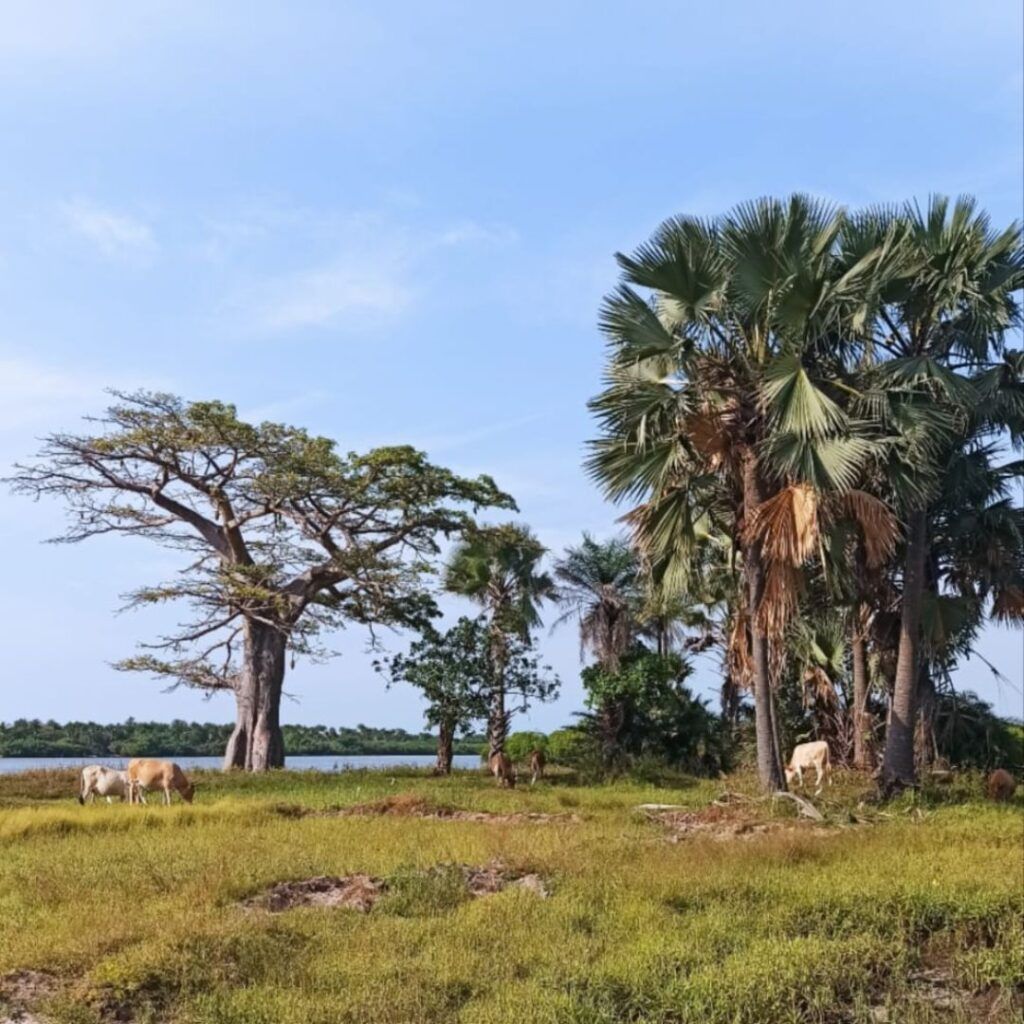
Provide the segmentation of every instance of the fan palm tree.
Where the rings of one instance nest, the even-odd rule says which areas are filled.
[[[684,586],[692,567],[697,523],[732,536],[743,583],[743,607],[737,611],[733,657],[748,670],[754,694],[759,776],[767,789],[784,787],[771,688],[770,643],[778,641],[798,602],[801,566],[818,552],[826,496],[850,490],[872,448],[841,408],[845,327],[863,322],[875,250],[850,260],[837,247],[844,219],[837,210],[799,195],[784,203],[769,199],[747,204],[710,223],[686,217],[669,220],[632,256],[618,255],[624,282],[604,303],[601,321],[610,342],[605,391],[591,402],[603,435],[594,443],[587,467],[612,500],[634,502],[629,518],[637,545],[655,576],[673,587]]]
[[[572,619],[578,621],[581,659],[586,650],[592,653],[600,665],[610,671],[616,671],[620,659],[633,645],[640,628],[639,616],[643,594],[640,578],[640,566],[634,550],[626,540],[617,537],[602,543],[585,534],[580,544],[566,549],[565,555],[555,563],[554,575],[558,588],[557,600],[563,611],[554,627]]]
[[[911,204],[900,210],[877,210],[848,222],[842,245],[851,258],[862,261],[864,252],[884,249],[893,256],[873,284],[874,303],[865,337],[865,359],[871,363],[861,409],[879,423],[888,436],[886,461],[887,481],[905,523],[898,657],[883,764],[883,785],[890,789],[914,782],[914,737],[923,660],[922,617],[927,595],[939,585],[928,565],[933,530],[932,513],[955,454],[986,436],[999,436],[1024,410],[1020,392],[1002,387],[1013,373],[1015,355],[1002,361],[1006,334],[1021,322],[1015,294],[1024,283],[1024,258],[1017,224],[996,233],[971,198],[960,198],[954,203],[937,196],[923,209]],[[1019,441],[1021,428],[1011,426],[1011,435]]]
[[[508,729],[508,717],[505,704],[505,672],[509,655],[509,637],[516,637],[528,644],[531,629],[540,623],[538,604],[555,596],[555,586],[550,576],[538,568],[546,549],[527,527],[519,524],[480,527],[455,548],[446,567],[444,585],[448,591],[467,597],[482,607],[487,615],[490,639],[491,685],[488,727],[489,756],[503,752]]]

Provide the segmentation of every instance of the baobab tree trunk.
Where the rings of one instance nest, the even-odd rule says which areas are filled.
[[[439,723],[438,730],[437,758],[434,771],[438,775],[450,775],[453,757],[453,744],[455,729],[454,721],[442,718]]]
[[[760,543],[747,544],[743,552],[750,628],[754,683],[755,723],[758,773],[762,787],[767,791],[786,790],[777,743],[775,717],[770,679],[768,639],[759,625],[759,611],[764,591],[765,575]],[[753,455],[748,455],[743,472],[743,500],[745,517],[750,517],[763,499],[756,459]]]
[[[882,786],[887,793],[913,784],[915,780],[914,745],[921,644],[921,617],[925,562],[927,551],[927,512],[919,509],[910,516],[905,561],[899,646],[893,696],[890,712],[883,763]]]
[[[864,770],[871,769],[870,742],[871,725],[867,709],[868,680],[865,618],[863,606],[859,606],[856,611],[851,640],[853,687],[853,768]]]
[[[224,769],[239,768],[250,771],[263,771],[284,766],[284,747],[279,714],[285,668],[286,635],[263,624],[248,623],[245,634],[244,666],[235,683],[236,711],[236,725],[228,741],[224,759]]]

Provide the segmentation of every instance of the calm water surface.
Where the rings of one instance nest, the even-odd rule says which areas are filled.
[[[364,769],[385,769],[403,767],[429,767],[435,763],[435,755],[400,754],[396,755],[339,755],[286,757],[286,768],[293,770],[315,770],[327,772],[337,772]],[[4,774],[37,769],[78,768],[88,764],[100,764],[122,769],[127,766],[128,758],[104,758],[49,757],[45,758],[0,758],[0,774]],[[183,768],[221,768],[221,757],[179,755],[165,758],[175,761]],[[479,768],[481,763],[477,755],[454,755],[453,767],[464,769]]]

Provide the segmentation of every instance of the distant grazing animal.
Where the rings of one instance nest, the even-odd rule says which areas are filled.
[[[795,777],[798,781],[798,785],[803,786],[803,771],[814,768],[816,775],[816,791],[820,791],[823,776],[831,786],[831,770],[830,755],[828,745],[824,740],[797,745],[793,750],[789,763],[785,769],[786,783],[790,784]]]
[[[538,779],[543,777],[546,764],[546,759],[543,751],[539,749],[534,749],[530,755],[531,781],[531,785],[535,783]]]
[[[516,780],[515,773],[511,760],[503,751],[488,757],[488,771],[496,778],[500,784],[509,788],[514,788]]]
[[[106,798],[108,804],[112,802],[111,798],[117,795],[122,801],[128,796],[128,776],[126,771],[118,770],[99,765],[90,765],[83,768],[81,772],[81,785],[78,802],[84,805],[87,798],[91,797],[94,803],[96,796],[102,796]]]
[[[1013,796],[1016,789],[1016,781],[1008,771],[1002,768],[994,770],[987,778],[987,795],[992,801],[1003,802],[1009,801]]]
[[[129,802],[144,801],[143,794],[150,790],[162,790],[164,795],[164,804],[171,804],[171,791],[175,789],[187,803],[192,803],[194,788],[177,764],[172,762],[153,759],[134,759],[129,762],[127,771],[129,791]]]

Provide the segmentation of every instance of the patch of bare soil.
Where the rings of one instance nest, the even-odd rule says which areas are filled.
[[[244,901],[242,905],[249,909],[263,909],[275,913],[301,906],[347,908],[364,913],[368,912],[384,892],[386,886],[382,880],[363,874],[358,874],[345,877],[323,876],[308,879],[278,883],[263,893]]]
[[[511,812],[505,813],[461,810],[441,805],[412,794],[398,794],[376,801],[355,805],[332,812],[339,816],[380,816],[415,817],[428,819],[500,823],[526,823],[579,822],[579,816],[569,813]]]
[[[0,1024],[44,1024],[41,1018],[30,1012],[30,1008],[53,995],[59,987],[59,981],[55,976],[42,972],[30,970],[21,970],[0,977]]]
[[[388,889],[388,880],[363,874],[341,877],[327,876],[277,883],[269,889],[243,901],[241,905],[246,909],[260,909],[275,913],[299,907],[321,907],[353,909],[361,913],[368,913]],[[515,871],[497,860],[482,866],[457,865],[458,870],[462,873],[469,897],[478,898],[495,894],[509,887],[521,888],[543,898],[550,896],[548,885],[538,873]]]
[[[994,986],[976,992],[964,987],[956,980],[948,950],[937,950],[933,947],[925,950],[921,965],[907,975],[909,1002],[927,1007],[941,1020],[969,1020],[974,1024],[997,1024],[1008,1019],[1024,1019],[1024,990],[1010,991]],[[872,1024],[899,1024],[900,1012],[878,1004],[870,1010]]]
[[[803,834],[810,833],[823,833],[830,830],[809,822],[796,819],[764,819],[754,808],[735,804],[714,804],[698,810],[640,808],[641,813],[649,820],[660,825],[667,831],[669,842],[679,842],[688,838],[703,837],[721,841],[736,839],[750,839],[770,833],[799,830]]]

